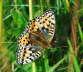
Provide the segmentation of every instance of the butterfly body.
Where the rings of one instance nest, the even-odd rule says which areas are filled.
[[[34,32],[30,34],[30,40],[32,44],[32,45],[36,46],[40,47],[39,46],[43,48],[51,48],[51,44],[50,43],[45,37],[43,33],[44,32],[36,31],[38,32]]]
[[[37,17],[31,21],[29,26],[28,26],[20,37],[18,37],[18,43],[19,47],[17,51],[17,62],[20,64],[26,64],[31,62],[35,60],[39,57],[41,56],[42,50],[43,52],[45,48],[51,48],[52,47],[51,44],[55,31],[55,19],[54,12],[51,10],[47,10],[47,11],[38,17]]]

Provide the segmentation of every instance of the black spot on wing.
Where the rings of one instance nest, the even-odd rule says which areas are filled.
[[[47,21],[47,19],[44,20]]]
[[[32,57],[31,59],[30,57],[29,60],[33,61]]]
[[[50,18],[53,20],[54,20],[54,18]]]

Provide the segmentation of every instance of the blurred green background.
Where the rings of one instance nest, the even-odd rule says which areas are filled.
[[[0,72],[83,72],[83,0],[0,0]],[[24,31],[25,27],[29,24],[29,20],[30,20],[42,14],[45,10],[50,9],[50,8],[55,11],[56,23],[56,33],[54,37],[54,39],[56,38],[58,42],[57,43],[53,42],[53,44],[52,42],[53,48],[48,49],[44,51],[42,56],[38,59],[35,61],[26,65],[21,65],[17,64],[16,59],[16,51],[18,47],[17,42],[17,37]]]

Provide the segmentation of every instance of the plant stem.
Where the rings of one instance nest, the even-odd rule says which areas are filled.
[[[33,19],[32,18],[32,0],[29,0],[29,20]],[[34,61],[32,64],[32,72],[36,72],[36,66]]]
[[[0,0],[0,58],[1,56],[0,61],[0,71],[3,72],[11,72],[11,68],[9,62],[8,64],[8,60],[7,51],[8,51],[6,47],[5,48],[4,39],[5,34],[4,36],[5,31],[4,33],[3,19],[3,0]],[[4,43],[1,43],[2,42]]]
[[[32,17],[32,0],[29,0],[29,18],[31,21]]]
[[[74,4],[72,8],[70,8],[71,10],[71,38],[72,50],[74,51],[70,51],[69,58],[68,71],[69,72],[73,72],[74,68],[73,70],[74,58],[73,56],[77,56],[78,51],[79,49],[77,45],[77,30],[78,18],[78,14],[79,4],[80,0],[75,0]]]

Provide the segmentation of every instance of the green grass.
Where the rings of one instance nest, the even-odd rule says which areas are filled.
[[[70,64],[70,59],[73,52],[72,44],[70,36],[71,32],[71,25],[70,27],[71,21],[71,11],[70,7],[73,7],[75,3],[75,0],[41,0],[6,0],[2,2],[2,0],[0,0],[0,34],[3,33],[4,33],[3,39],[4,40],[0,41],[0,72],[34,72],[69,72],[70,67],[71,69],[72,71],[70,72],[79,72],[83,71],[80,69],[83,68],[83,63],[80,63],[83,58],[83,39],[83,20],[82,22],[83,16],[82,10],[83,8],[83,1],[81,0],[80,7],[79,5],[80,9],[78,10],[79,16],[79,22],[77,26],[77,45],[79,49],[77,55],[78,56],[74,56],[73,54],[73,58],[71,60],[73,60],[72,64]],[[56,23],[56,37],[58,41],[58,43],[53,43],[54,47],[50,49],[46,49],[43,53],[42,56],[35,61],[26,65],[20,66],[22,65],[17,64],[16,59],[16,51],[18,47],[17,41],[17,37],[22,33],[27,25],[29,25],[29,20],[30,20],[42,14],[45,10],[49,9],[49,8],[53,9],[55,11]],[[1,40],[3,38],[1,37],[0,37]],[[68,66],[72,65],[71,67]],[[1,31],[4,30],[4,32]],[[3,28],[2,25],[4,26]],[[3,22],[3,24],[1,23]]]

